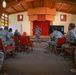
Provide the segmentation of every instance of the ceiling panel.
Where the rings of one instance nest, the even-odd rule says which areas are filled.
[[[67,12],[72,6],[67,4],[64,4],[64,2],[60,10],[61,11]]]
[[[42,6],[41,5],[41,0],[36,0],[32,2],[34,8]]]
[[[24,3],[22,5],[26,11],[27,8],[28,9],[27,5],[28,4]]]
[[[33,6],[32,2],[28,2],[27,4],[26,2],[27,9],[33,8]]]
[[[13,13],[11,12],[16,13],[16,11],[12,8],[11,7],[6,10],[6,11],[10,13]]]
[[[56,8],[57,11],[63,3],[55,2],[53,2],[53,4],[51,8]]]
[[[12,7],[17,11],[24,11],[23,7],[19,4],[16,5]]]
[[[50,6],[53,1],[54,0],[44,0],[44,6],[46,7],[50,7]]]

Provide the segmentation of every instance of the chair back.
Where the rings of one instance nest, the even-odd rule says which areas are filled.
[[[23,36],[26,36],[26,32],[23,32]]]
[[[14,36],[12,37],[15,43],[15,44],[19,44],[19,38],[16,36]]]
[[[18,39],[20,39],[20,44],[22,45],[26,45],[28,41],[27,42],[27,37],[26,36],[22,36]]]
[[[66,38],[64,37],[62,38],[58,38],[58,40],[57,44],[60,45],[67,43],[66,42]]]
[[[25,36],[27,37],[27,41],[30,42],[31,41],[29,36]]]

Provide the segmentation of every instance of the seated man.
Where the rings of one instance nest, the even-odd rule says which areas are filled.
[[[59,30],[58,32],[56,26],[53,30],[53,31],[50,36],[51,36],[50,40],[48,41],[47,42],[46,47],[47,51],[44,53],[49,53],[50,51],[50,47],[52,52],[52,46],[58,45],[57,44],[57,39],[64,36],[63,35]]]
[[[62,45],[62,49],[64,52],[65,48],[68,48],[73,49],[70,47],[75,46],[76,46],[75,42],[74,44],[74,38],[75,40],[76,36],[75,24],[71,23],[70,22],[68,29],[69,27],[69,30],[66,36],[66,44]],[[70,69],[71,72],[76,73],[76,69]]]
[[[68,28],[69,30],[67,34],[66,35],[66,44],[63,44],[62,46],[62,50],[63,52],[65,48],[71,48],[71,45],[76,45],[74,44],[74,40],[76,37],[76,30],[73,28],[75,28],[75,24],[71,23],[70,23]]]
[[[8,28],[6,26],[4,29],[0,29],[0,38],[2,39],[4,46],[9,46],[7,45],[11,46],[15,46],[15,44],[12,38],[11,36],[10,38],[10,35],[8,31]]]
[[[19,32],[18,33],[18,29],[16,29],[14,33],[14,36],[20,37],[21,36]]]

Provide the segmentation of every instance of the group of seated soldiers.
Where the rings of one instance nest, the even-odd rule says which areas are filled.
[[[52,50],[55,50],[51,47],[58,45],[57,44],[58,37],[59,38],[63,37],[62,38],[64,37],[66,38],[66,43],[62,45],[62,52],[64,52],[66,48],[67,49],[72,49],[72,46],[76,46],[75,39],[76,39],[76,35],[75,24],[74,23],[70,23],[68,27],[68,31],[66,35],[67,36],[65,36],[59,31],[57,31],[57,28],[54,28],[53,31],[50,36],[51,37],[50,40],[48,40],[46,44],[46,49],[48,49],[44,52],[47,53],[52,52]],[[76,69],[72,69],[69,71],[76,73]],[[74,50],[75,50],[75,49],[74,48]]]
[[[46,53],[50,52],[51,49],[52,51],[52,46],[58,45],[57,44],[58,37],[59,38],[65,37],[66,38],[66,43],[62,45],[62,50],[64,50],[64,48],[70,48],[70,45],[76,45],[74,42],[74,39],[76,39],[76,35],[75,24],[74,23],[70,23],[68,27],[68,31],[69,30],[67,34],[65,35],[67,36],[64,36],[61,32],[56,29],[58,28],[55,28],[51,31],[53,31],[50,35],[50,39],[47,41],[46,46],[47,52]]]
[[[9,46],[7,45],[14,46],[15,45],[14,41],[13,41],[11,32],[8,31],[8,27],[4,27],[4,29],[1,28],[0,31],[0,38],[2,39],[4,47],[5,46]]]
[[[12,38],[13,34],[12,33],[12,29],[10,28],[8,32],[8,27],[4,27],[4,29],[2,28],[0,28],[0,37],[2,40],[3,45],[4,47],[7,46],[14,46],[15,48],[15,44]],[[5,57],[3,52],[0,51],[0,70],[1,70],[4,59],[4,57]]]

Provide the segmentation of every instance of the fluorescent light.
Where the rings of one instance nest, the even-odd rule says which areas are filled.
[[[6,1],[4,0],[2,3],[3,8],[6,8]]]

